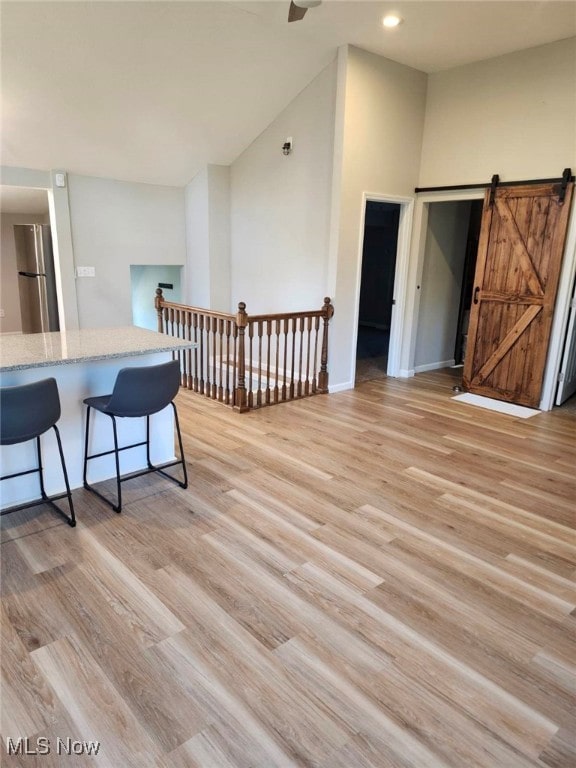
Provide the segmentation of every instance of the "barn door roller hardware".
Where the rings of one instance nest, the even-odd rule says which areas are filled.
[[[558,200],[559,204],[563,204],[565,198],[567,186],[569,182],[574,179],[572,178],[571,168],[565,168],[563,172],[561,185]]]
[[[499,174],[494,174],[491,179],[490,192],[489,204],[492,208],[495,198],[496,188],[499,182]]]

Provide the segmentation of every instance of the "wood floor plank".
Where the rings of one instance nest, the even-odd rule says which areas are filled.
[[[128,706],[110,683],[90,654],[75,638],[63,638],[34,651],[30,655],[84,740],[95,740],[106,745],[99,757],[99,764],[111,768],[121,765],[133,767],[150,763],[150,757],[157,754],[156,747],[148,735],[145,726],[139,723]],[[63,734],[64,739],[69,734]]]
[[[361,629],[368,639],[396,658],[401,658],[406,669],[412,669],[410,674],[431,690],[451,701],[465,712],[469,712],[470,698],[474,699],[474,718],[529,757],[537,757],[543,747],[558,729],[559,726],[477,672],[464,661],[449,653],[439,644],[411,629],[409,625],[399,620],[367,598],[354,592],[348,586],[309,563],[287,575],[290,580],[296,580],[304,590],[311,589],[327,611],[347,612],[349,624]],[[518,729],[527,730],[520,740],[517,735]]]
[[[0,645],[1,649],[0,660],[2,675],[2,705],[0,709],[0,733],[5,734],[17,733],[29,738],[44,728],[50,720],[56,719],[59,711],[51,690],[35,665],[13,627],[9,618],[3,608],[0,615]]]
[[[45,506],[1,518],[1,762],[10,768],[59,768],[63,765],[162,768],[572,768],[576,763],[576,544],[575,510],[576,410],[568,406],[524,420],[453,401],[458,372],[446,370],[400,379],[366,381],[354,390],[287,403],[242,415],[184,389],[177,395],[190,481],[186,490],[150,474],[125,483],[125,508],[120,516],[83,488],[73,491],[79,525],[72,530]],[[54,752],[58,739],[101,740],[98,756],[62,756]],[[50,740],[50,755],[8,754],[8,739]]]

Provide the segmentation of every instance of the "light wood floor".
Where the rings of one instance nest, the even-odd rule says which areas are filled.
[[[191,478],[187,492],[150,476],[125,484],[126,508],[120,516],[83,490],[75,491],[79,526],[73,530],[42,508],[4,518],[2,554],[2,752],[9,737],[49,738],[52,752],[45,756],[4,756],[4,765],[196,768],[435,768],[440,766],[502,768],[567,768],[576,764],[575,681],[576,614],[574,509],[575,413],[568,408],[522,420],[454,402],[448,373],[366,383],[351,391],[277,406],[242,416],[184,391],[178,396]],[[102,742],[97,757],[56,755],[57,738]]]

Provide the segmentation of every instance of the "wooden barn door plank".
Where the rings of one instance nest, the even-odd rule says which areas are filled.
[[[568,183],[563,202],[560,198],[561,185],[557,183],[538,183],[497,188],[491,204],[491,190],[486,190],[464,371],[464,385],[470,392],[534,407],[539,405],[554,307],[567,228],[573,185]]]

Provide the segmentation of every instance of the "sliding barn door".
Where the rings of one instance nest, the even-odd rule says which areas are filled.
[[[479,245],[463,380],[469,392],[533,407],[539,407],[543,377],[573,188],[573,183],[568,184],[561,202],[561,184],[542,183],[523,186],[500,187],[486,192]]]

